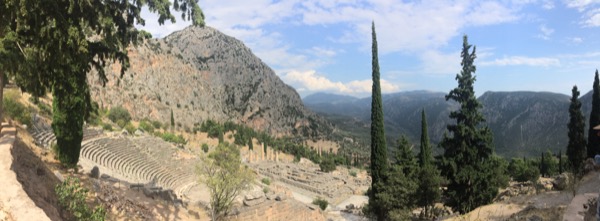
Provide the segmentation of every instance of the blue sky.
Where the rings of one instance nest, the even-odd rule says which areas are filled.
[[[540,0],[513,0],[493,1],[471,0],[442,1],[434,0],[412,1],[379,0],[200,0],[199,4],[205,13],[207,25],[243,41],[259,57],[272,68],[283,81],[292,86],[303,96],[318,92],[328,92],[362,97],[371,95],[371,21],[375,21],[378,40],[383,93],[416,90],[423,90],[447,92],[457,85],[455,78],[460,69],[460,52],[463,34],[469,35],[469,42],[477,47],[475,91],[479,95],[486,91],[547,91],[569,94],[573,85],[577,85],[582,93],[590,91],[595,70],[600,67],[600,0],[580,0],[562,1]],[[157,26],[155,16],[145,11],[146,26],[142,28],[152,33],[156,37],[163,37],[174,31],[183,29],[191,23],[178,19],[177,23]]]

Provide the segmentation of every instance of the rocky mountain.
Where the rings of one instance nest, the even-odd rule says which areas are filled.
[[[128,49],[131,67],[120,79],[120,63],[110,64],[106,68],[109,81],[105,87],[99,84],[97,75],[92,72],[89,76],[92,97],[103,107],[107,108],[120,105],[131,111],[133,119],[149,118],[169,123],[172,110],[176,125],[188,129],[208,119],[216,120],[221,122],[230,121],[245,124],[259,131],[265,131],[274,135],[301,135],[314,137],[330,132],[331,127],[325,120],[304,107],[301,98],[294,89],[283,82],[270,68],[251,52],[241,41],[226,35],[211,27],[190,27],[172,34],[162,39],[149,39],[143,44]]]
[[[567,131],[569,96],[561,94],[542,92],[486,92],[477,99],[483,104],[482,110],[488,125],[494,133],[494,142],[497,153],[506,156],[536,156],[543,150],[549,149],[555,151],[565,148],[568,141],[567,136]],[[383,100],[386,134],[391,141],[395,140],[401,134],[407,135],[412,142],[417,144],[420,138],[420,112],[424,107],[427,113],[429,128],[429,135],[432,143],[437,144],[441,139],[446,129],[446,125],[451,122],[448,116],[451,111],[458,108],[456,103],[444,100],[445,93],[421,91],[410,91],[384,95]],[[332,121],[336,126],[346,130],[357,130],[353,128],[348,128],[348,122],[357,121],[363,130],[356,132],[367,133],[370,119],[370,98],[354,99],[346,99],[343,103],[333,95],[318,95],[304,97],[305,104],[311,109],[322,114]],[[589,116],[591,101],[591,92],[581,97],[584,115]]]

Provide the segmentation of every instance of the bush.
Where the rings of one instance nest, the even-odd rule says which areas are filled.
[[[114,122],[121,128],[125,128],[125,126],[126,126],[128,122],[125,121],[121,119],[120,119],[118,120],[116,121],[118,122]]]
[[[160,129],[162,126],[161,122],[157,121],[152,121],[152,126],[156,129]]]
[[[3,100],[4,113],[9,117],[21,123],[22,124],[30,125],[31,123],[31,112],[26,106],[19,102],[15,99],[11,97],[5,97]]]
[[[124,129],[128,132],[130,133],[128,134],[132,134],[134,133],[136,129],[134,125],[131,122],[127,123],[127,124]]]
[[[209,147],[208,144],[204,143],[202,145],[202,149],[204,153],[207,153],[209,151]]]
[[[162,139],[168,142],[170,142],[178,144],[185,144],[187,143],[183,137],[182,135],[176,135],[172,133],[166,132],[161,135],[161,137]]]
[[[513,158],[510,163],[508,167],[508,171],[510,175],[514,180],[518,182],[535,181],[539,178],[540,174],[539,168],[534,162],[530,160],[526,160],[519,158]]]
[[[314,199],[312,203],[313,204],[318,206],[322,209],[320,210],[324,210],[326,209],[328,205],[328,201],[320,198],[319,196],[318,198]]]
[[[326,157],[322,159],[322,160],[319,164],[319,166],[322,172],[326,172],[327,173],[335,170],[336,168],[336,166],[334,160],[330,157]]]
[[[351,171],[349,171],[349,175],[353,177],[356,177],[357,176],[357,172],[353,170]]]
[[[65,181],[55,187],[55,191],[58,197],[59,204],[68,211],[78,220],[82,220],[101,221],[105,220],[106,213],[105,209],[101,206],[97,206],[92,209],[87,205],[85,200],[89,191],[81,185],[79,179],[70,177],[68,177]]]
[[[270,183],[271,183],[269,178],[263,178],[261,181],[262,183],[266,185],[270,185]]]
[[[142,120],[139,124],[139,128],[146,132],[151,133],[155,132],[154,131],[154,128],[149,121],[145,120]]]
[[[112,131],[113,129],[111,124],[107,123],[103,124],[102,128],[107,131]]]
[[[125,123],[122,125],[126,125],[131,119],[131,116],[129,112],[124,108],[120,106],[118,106],[110,109],[110,111],[108,115],[108,118],[112,121],[116,123],[120,120],[121,120]]]

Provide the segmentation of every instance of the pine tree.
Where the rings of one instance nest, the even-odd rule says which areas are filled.
[[[587,151],[587,158],[593,158],[596,154],[600,154],[600,140],[594,131],[593,127],[600,125],[600,82],[599,77],[598,70],[596,70],[593,84],[592,107],[589,122],[588,136]]]
[[[379,193],[383,191],[384,185],[386,178],[385,174],[388,170],[387,149],[384,131],[383,111],[382,104],[379,69],[377,45],[374,21],[372,24],[372,79],[373,83],[372,88],[371,124],[371,162],[370,166],[372,181],[372,185],[369,198],[369,203],[371,211],[379,221],[385,220],[386,216],[386,211],[378,205],[379,197]]]
[[[570,103],[569,111],[570,119],[568,125],[568,132],[569,142],[567,148],[567,154],[571,168],[572,172],[577,175],[581,177],[583,170],[583,164],[586,154],[586,143],[584,135],[584,129],[585,125],[584,121],[584,117],[581,111],[581,107],[582,105],[579,99],[580,92],[578,91],[577,86],[574,86],[572,90],[571,105]]]
[[[439,188],[441,180],[440,177],[440,173],[433,163],[432,150],[429,141],[425,110],[423,108],[422,113],[422,125],[421,142],[419,156],[419,163],[418,188],[416,192],[417,201],[417,205],[423,207],[425,216],[430,218],[430,212],[437,200],[439,200],[441,193]]]
[[[446,203],[455,211],[463,214],[483,205],[490,203],[497,194],[500,183],[497,179],[492,158],[494,152],[492,144],[492,131],[486,126],[482,125],[485,120],[480,110],[482,105],[476,99],[473,85],[476,80],[474,74],[476,68],[473,63],[476,57],[474,46],[471,53],[466,34],[463,38],[463,46],[461,54],[462,59],[461,63],[462,67],[461,73],[456,76],[459,86],[448,93],[446,100],[455,100],[460,106],[460,110],[450,112],[450,118],[456,120],[456,124],[446,126],[451,136],[446,134],[440,144],[444,151],[442,162],[442,172],[449,182],[445,193],[448,199]]]

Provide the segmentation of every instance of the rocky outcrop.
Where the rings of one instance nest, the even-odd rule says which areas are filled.
[[[97,74],[91,73],[89,80],[93,99],[105,108],[121,105],[130,111],[134,119],[150,118],[170,123],[170,115],[172,110],[177,125],[187,129],[208,119],[224,122],[229,120],[247,125],[259,131],[265,131],[275,135],[300,135],[316,137],[331,131],[331,127],[327,122],[304,107],[300,98],[296,91],[285,83],[264,63],[257,57],[240,41],[209,27],[195,27],[191,26],[183,30],[176,32],[163,39],[150,39],[140,46],[129,48],[131,68],[120,78],[120,64],[110,64],[106,68],[109,81],[106,87],[100,85]]]

